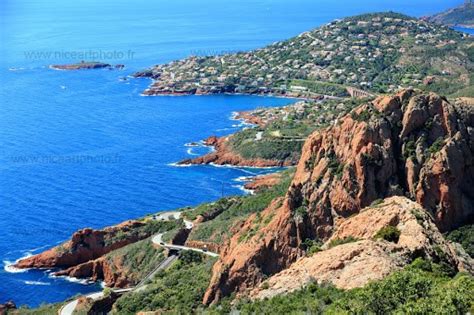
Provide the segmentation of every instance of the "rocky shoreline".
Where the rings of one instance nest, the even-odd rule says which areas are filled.
[[[153,235],[155,231],[153,225],[148,221],[130,220],[119,224],[98,230],[87,228],[78,231],[73,234],[70,240],[36,255],[22,259],[15,263],[13,267],[19,269],[57,269],[52,275],[59,277],[68,277],[84,279],[95,281],[103,280],[108,287],[114,287],[123,288],[128,287],[134,284],[130,276],[128,271],[123,268],[121,261],[107,259],[106,255],[113,251],[120,249],[126,246],[143,240]]]
[[[286,167],[294,164],[289,161],[257,159],[247,159],[232,151],[229,147],[228,143],[230,136],[223,137],[219,138],[215,136],[212,136],[203,141],[205,145],[214,147],[214,151],[203,156],[191,159],[188,159],[178,162],[177,165],[204,165],[208,164],[224,166],[249,167],[255,167],[259,168],[270,167]]]
[[[282,98],[296,99],[305,100],[322,100],[326,98],[339,98],[326,95],[319,94],[312,96],[305,95],[298,93],[288,93],[282,94],[271,92],[244,92],[246,93],[231,91],[211,91],[189,90],[178,90],[168,91],[160,90],[156,90],[149,88],[143,91],[141,95],[144,96],[189,96],[193,95],[197,96],[218,95],[222,94],[229,95],[239,95],[258,96],[262,96]]]

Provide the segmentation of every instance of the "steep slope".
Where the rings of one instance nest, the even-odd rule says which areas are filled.
[[[305,253],[304,241],[309,240],[328,240],[343,219],[354,215],[377,199],[398,195],[406,195],[417,202],[431,214],[435,223],[441,231],[447,231],[472,218],[474,214],[474,107],[453,105],[440,96],[412,90],[404,90],[396,95],[384,97],[360,106],[328,128],[314,133],[306,141],[296,173],[283,204],[274,203],[259,216],[253,216],[243,223],[238,234],[233,236],[227,248],[222,250],[220,260],[214,267],[212,280],[204,299],[204,303],[210,303],[235,291],[242,292],[252,289],[265,278],[286,268]]]
[[[342,221],[335,232],[323,247],[323,250],[309,257],[302,258],[293,264],[287,269],[271,277],[258,288],[251,293],[254,298],[265,298],[299,289],[315,280],[319,283],[331,283],[339,288],[346,289],[361,287],[374,280],[382,279],[391,273],[405,266],[417,257],[421,257],[449,266],[453,266],[454,270],[472,271],[470,265],[465,265],[462,259],[458,259],[455,248],[446,241],[424,209],[418,204],[404,197],[391,197],[376,206],[365,208],[358,214]],[[345,243],[340,245],[332,245],[338,243]],[[463,258],[469,257],[465,254]]]

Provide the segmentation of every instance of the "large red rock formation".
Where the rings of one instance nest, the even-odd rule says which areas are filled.
[[[240,231],[221,252],[221,257],[214,267],[212,280],[204,299],[204,303],[210,303],[232,292],[242,292],[252,289],[265,278],[286,268],[305,253],[303,243],[306,239],[329,239],[341,220],[357,213],[377,199],[397,195],[406,195],[416,201],[432,215],[436,224],[441,231],[448,231],[474,216],[474,107],[451,105],[446,99],[434,94],[425,94],[412,90],[405,90],[394,96],[381,97],[374,101],[359,107],[326,129],[313,133],[305,143],[294,179],[283,203],[274,203],[259,216],[253,216],[244,223]]]
[[[83,229],[75,232],[70,240],[62,244],[37,255],[20,260],[15,266],[17,268],[66,268],[90,261],[102,256],[114,250],[148,237],[152,235],[143,228],[146,223],[139,221],[127,221],[121,224],[100,230],[94,230],[90,228]]]
[[[320,283],[329,282],[342,289],[350,289],[364,286],[370,281],[379,280],[410,263],[416,257],[425,257],[437,262],[444,262],[462,271],[471,271],[471,265],[466,265],[463,260],[459,259],[455,248],[445,240],[426,211],[418,204],[406,198],[397,196],[385,199],[381,204],[363,209],[359,214],[343,220],[335,232],[323,247],[323,250],[309,257],[301,258],[288,268],[268,279],[264,288],[260,287],[254,290],[251,295],[256,298],[263,298],[293,291],[312,281],[316,281]],[[388,227],[392,227],[398,230],[400,234],[397,240],[388,241],[376,237],[378,232]],[[350,238],[356,241],[329,248],[329,244],[334,244],[334,240],[341,240]],[[469,259],[468,254],[463,257]]]
[[[95,281],[103,280],[106,286],[109,287],[126,288],[135,285],[137,282],[130,277],[130,270],[124,268],[122,262],[118,259],[111,261],[104,256],[97,259],[86,262],[55,273],[56,276],[65,276],[77,278],[86,278]]]

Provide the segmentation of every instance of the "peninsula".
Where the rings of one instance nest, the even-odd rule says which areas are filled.
[[[438,92],[449,95],[471,86],[473,63],[473,38],[444,26],[431,23],[396,13],[379,13],[358,16],[335,21],[314,30],[306,32],[288,40],[275,43],[263,48],[248,52],[202,57],[192,56],[188,58],[161,65],[136,73],[136,77],[149,77],[153,79],[151,86],[142,93],[146,95],[182,95],[195,94],[238,93],[300,97],[316,99],[323,95],[335,97],[356,96],[369,97],[377,93],[389,93],[405,87],[416,87],[424,90]]]
[[[425,18],[429,21],[450,26],[455,26],[467,28],[474,28],[474,3],[470,0],[466,0],[464,4],[457,7],[435,15]]]

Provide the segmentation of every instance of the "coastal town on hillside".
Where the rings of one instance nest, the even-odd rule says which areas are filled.
[[[144,91],[144,95],[167,94],[203,94],[226,93],[271,94],[279,95],[315,97],[319,95],[342,96],[350,95],[348,88],[365,91],[369,93],[392,92],[404,86],[425,87],[436,90],[448,81],[455,89],[466,86],[473,65],[462,61],[467,57],[461,53],[474,41],[466,34],[457,33],[446,27],[392,13],[385,14],[372,14],[335,21],[317,29],[303,33],[289,40],[275,43],[264,48],[249,52],[203,57],[194,56],[162,65],[158,65],[150,69],[136,74],[136,76],[149,76],[156,80],[150,88]],[[440,51],[447,55],[442,62],[438,62]]]

